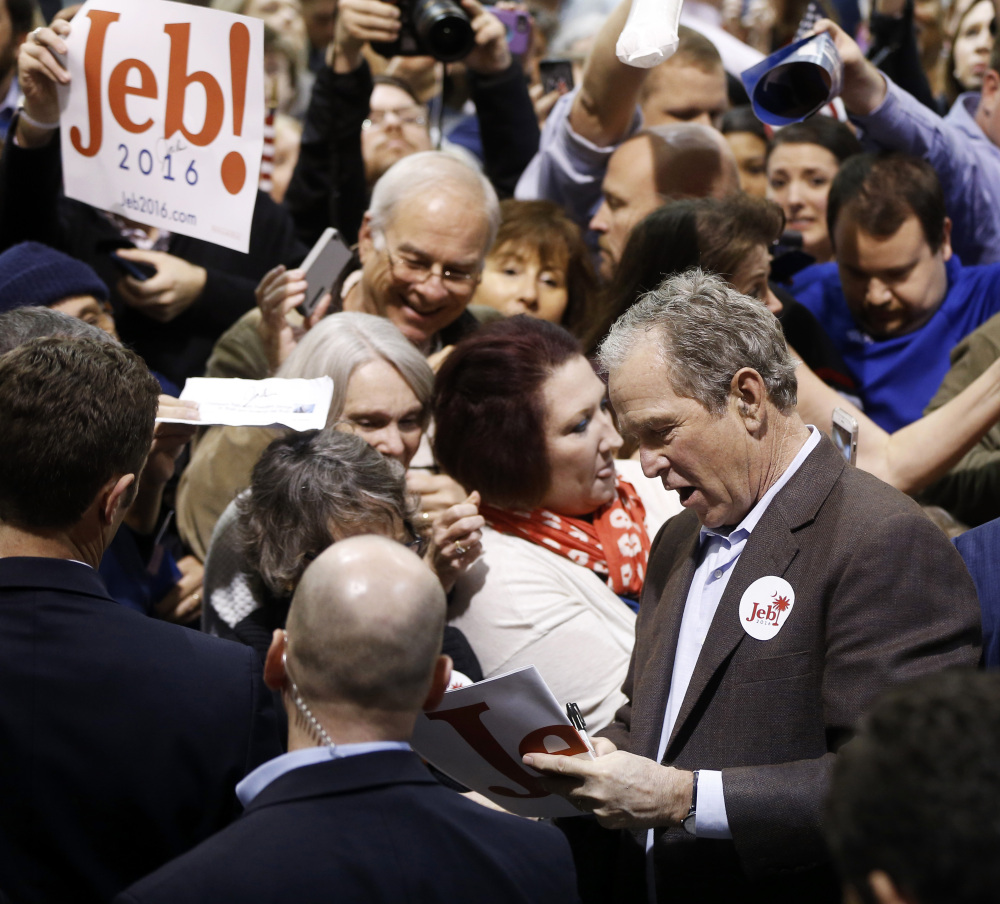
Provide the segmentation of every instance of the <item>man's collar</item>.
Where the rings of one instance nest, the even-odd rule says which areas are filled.
[[[311,747],[291,751],[275,758],[261,765],[239,782],[236,787],[236,794],[245,809],[263,790],[280,777],[293,770],[318,763],[377,752],[392,751],[411,751],[410,743],[403,741],[377,741],[369,742]]]
[[[717,529],[701,528],[699,542],[703,542],[710,537],[720,537],[731,543],[750,535],[775,497],[801,467],[809,455],[820,443],[821,433],[815,426],[807,425],[810,434],[788,466],[739,524],[731,528],[724,527]]]

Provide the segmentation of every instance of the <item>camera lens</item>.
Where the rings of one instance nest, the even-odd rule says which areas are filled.
[[[414,25],[421,42],[437,60],[451,62],[464,58],[474,47],[474,35],[469,18],[462,8],[452,0],[421,0],[414,5],[413,14]]]

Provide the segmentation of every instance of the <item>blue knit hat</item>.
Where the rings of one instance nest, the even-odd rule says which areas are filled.
[[[37,242],[23,242],[0,254],[0,312],[24,306],[48,306],[73,297],[89,295],[106,302],[109,294],[107,286],[90,266],[53,248]]]

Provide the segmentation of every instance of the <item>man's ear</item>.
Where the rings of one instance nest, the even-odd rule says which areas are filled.
[[[445,654],[441,654],[436,661],[430,689],[422,707],[424,711],[433,711],[441,702],[450,682],[453,663],[451,657]]]
[[[375,252],[373,235],[371,227],[371,217],[370,212],[366,212],[363,217],[362,223],[359,230],[358,245],[358,253],[361,263],[365,264],[366,258]]]
[[[755,433],[761,424],[764,414],[764,404],[767,398],[766,388],[763,379],[757,371],[748,367],[741,369],[733,376],[730,389],[730,399],[739,415],[743,420],[748,432]]]
[[[100,509],[101,518],[106,525],[114,524],[124,516],[135,497],[133,486],[136,480],[136,475],[130,473],[110,480],[102,489],[102,495]]]
[[[273,691],[280,691],[286,686],[286,673],[284,665],[284,656],[287,646],[287,638],[285,632],[281,629],[275,629],[272,636],[272,640],[265,659],[263,675],[266,686]]]
[[[953,251],[951,243],[952,223],[951,218],[945,217],[942,232],[942,243],[939,250],[943,253],[943,260],[948,261],[952,255]]]

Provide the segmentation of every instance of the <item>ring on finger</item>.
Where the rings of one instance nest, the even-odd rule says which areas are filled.
[[[29,36],[33,43],[40,43],[39,39],[39,35],[42,29],[41,27],[37,27],[31,31]]]
[[[468,551],[465,547],[460,544],[456,543],[455,546],[456,551],[460,556],[464,556]]]

